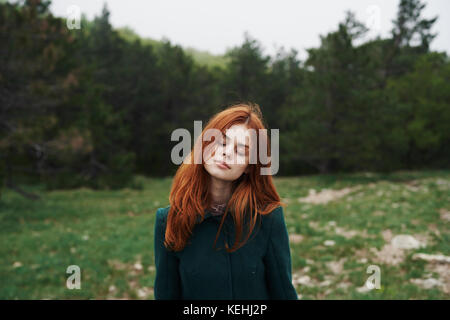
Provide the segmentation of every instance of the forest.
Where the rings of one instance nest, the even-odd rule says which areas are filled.
[[[307,59],[299,60],[297,50],[281,48],[275,56],[266,55],[259,41],[246,32],[242,44],[231,49],[213,63],[206,63],[170,40],[147,41],[132,32],[114,29],[109,20],[110,13],[106,5],[98,16],[90,21],[83,16],[80,29],[68,29],[66,18],[53,16],[49,9],[50,1],[29,0],[0,4],[0,188],[10,188],[29,198],[36,196],[20,188],[22,183],[43,183],[48,190],[84,187],[114,189],[133,185],[133,177],[137,174],[153,177],[172,176],[178,167],[170,161],[170,151],[175,144],[169,136],[177,128],[185,128],[192,132],[195,119],[205,122],[215,113],[235,103],[250,102],[260,105],[267,129],[278,128],[280,135],[280,176],[345,173],[366,171],[387,172],[400,170],[449,169],[450,163],[450,63],[447,53],[431,51],[430,44],[436,36],[431,30],[438,17],[425,18],[423,14],[424,4],[418,0],[401,0],[388,38],[367,39],[368,28],[349,10],[332,32],[320,36],[320,47],[307,49]]]

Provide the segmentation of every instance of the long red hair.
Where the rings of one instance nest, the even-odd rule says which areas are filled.
[[[191,160],[188,164],[185,160],[179,167],[174,177],[169,198],[170,204],[165,235],[165,246],[174,251],[180,251],[185,247],[199,216],[203,217],[205,209],[211,204],[209,190],[210,176],[204,167],[204,159],[199,163],[194,162],[194,147],[187,157]],[[256,164],[249,163],[248,173],[242,175],[232,183],[232,195],[227,205],[213,245],[215,245],[227,214],[232,213],[235,226],[235,241],[231,249],[226,242],[225,247],[228,252],[232,252],[242,247],[249,238],[255,226],[258,216],[267,214],[279,206],[285,206],[281,201],[273,183],[271,175],[261,175],[260,167],[270,167],[271,162],[263,166],[258,156]],[[249,103],[240,103],[229,107],[213,116],[209,121],[196,141],[196,145],[202,144],[201,153],[212,141],[203,141],[203,135],[207,129],[215,128],[224,133],[226,129],[236,124],[246,124],[247,128],[255,129],[257,138],[254,144],[259,144],[259,129],[266,129],[260,108],[257,104]],[[248,225],[248,231],[245,239],[241,241],[244,225]],[[270,141],[266,134],[267,154],[270,158]]]

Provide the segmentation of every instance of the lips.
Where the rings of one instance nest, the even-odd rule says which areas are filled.
[[[229,165],[222,161],[222,162],[215,161],[216,164],[220,167],[224,168],[231,169]]]

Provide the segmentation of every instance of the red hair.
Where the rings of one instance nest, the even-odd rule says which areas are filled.
[[[209,207],[211,201],[209,191],[210,176],[204,167],[204,158],[201,162],[194,162],[194,154],[192,150],[186,159],[191,159],[189,163],[183,162],[178,169],[174,177],[169,198],[170,204],[164,243],[167,248],[176,251],[180,251],[185,247],[199,216],[203,217],[205,209]],[[232,252],[242,247],[249,238],[255,226],[258,216],[268,214],[280,205],[284,206],[274,186],[271,175],[260,175],[261,167],[270,167],[271,162],[263,166],[258,156],[255,164],[248,163],[249,168],[248,174],[242,174],[239,178],[232,182],[232,195],[227,204],[214,244],[216,243],[227,214],[231,212],[235,225],[235,241],[231,250],[225,242],[226,251]],[[203,135],[207,129],[217,129],[224,133],[226,129],[236,124],[246,124],[247,128],[255,129],[257,138],[254,144],[258,144],[260,133],[259,129],[265,129],[261,110],[257,104],[247,103],[241,103],[229,107],[213,116],[209,121],[198,138],[196,144],[202,143],[201,153],[212,141],[203,141]],[[244,240],[240,241],[243,234],[244,221],[248,221],[248,232]],[[267,137],[267,154],[270,158],[270,142]]]

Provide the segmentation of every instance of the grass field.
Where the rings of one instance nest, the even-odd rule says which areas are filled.
[[[293,273],[293,280],[301,299],[450,299],[450,236],[449,232],[450,208],[450,171],[427,172],[398,172],[386,175],[368,173],[275,178],[276,187],[287,206],[284,212],[290,236]],[[153,248],[153,230],[156,208],[167,206],[172,178],[158,179],[136,177],[143,189],[112,191],[95,191],[88,189],[48,192],[39,186],[23,187],[41,195],[41,201],[28,200],[6,189],[0,200],[0,299],[153,299],[153,283],[155,274]],[[78,265],[81,269],[81,290],[66,288],[67,275],[66,270],[69,265]],[[368,290],[364,283],[372,275],[366,272],[369,265],[377,265],[380,271],[380,289]],[[417,253],[440,255],[438,260],[415,259]],[[399,235],[410,235],[403,238],[403,247],[398,244]]]

